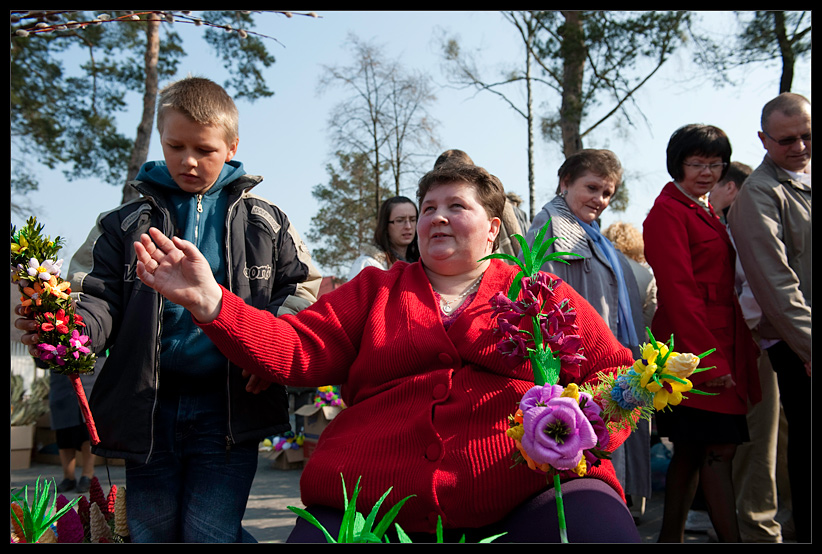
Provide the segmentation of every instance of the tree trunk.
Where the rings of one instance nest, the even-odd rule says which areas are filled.
[[[126,181],[132,181],[138,173],[140,168],[147,160],[150,141],[156,109],[156,104],[158,92],[158,64],[160,39],[159,34],[160,18],[155,14],[149,14],[146,21],[145,83],[142,118],[137,130],[137,134],[128,167]],[[138,192],[126,183],[123,188],[122,204],[140,196]]]
[[[790,92],[794,73],[795,57],[791,43],[787,36],[785,25],[785,16],[784,12],[778,11],[773,12],[774,24],[774,29],[778,44],[782,60],[782,70],[779,93]]]
[[[534,161],[534,128],[533,97],[531,77],[531,53],[534,38],[533,23],[529,21],[528,30],[528,39],[526,45],[526,83],[527,105],[527,130],[528,136],[527,140],[529,207],[530,219],[533,220],[536,214],[536,197],[535,184]],[[523,235],[528,229],[522,229]]]
[[[378,217],[381,202],[380,191],[381,187],[380,180],[380,167],[381,163],[380,159],[379,142],[379,135],[378,122],[376,116],[372,124],[372,133],[374,144],[374,180],[375,184],[374,188],[375,208],[375,218]]]
[[[561,119],[560,124],[563,146],[563,153],[566,158],[582,149],[580,130],[582,114],[582,91],[586,51],[581,13],[577,11],[563,11],[565,22],[561,30],[563,41],[563,83],[562,102],[560,110]]]

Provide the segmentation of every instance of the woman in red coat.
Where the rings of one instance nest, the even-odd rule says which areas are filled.
[[[673,334],[675,351],[700,353],[716,348],[700,365],[715,368],[690,377],[695,388],[712,395],[688,394],[680,405],[656,415],[659,434],[670,438],[674,445],[674,453],[667,473],[665,504],[660,542],[682,541],[687,514],[700,483],[719,541],[740,541],[731,475],[732,463],[737,445],[749,440],[745,416],[748,400],[758,401],[758,380],[756,376],[756,347],[742,316],[734,287],[735,251],[725,228],[703,197],[726,172],[732,155],[730,142],[723,130],[707,125],[687,125],[676,131],[669,141],[667,152],[668,171],[674,180],[664,187],[644,223],[645,256],[654,271],[658,289],[658,308],[651,328],[657,340],[664,341]]]
[[[138,275],[146,284],[189,309],[207,335],[252,376],[249,389],[271,380],[299,387],[339,382],[346,407],[326,428],[301,477],[301,497],[308,510],[335,536],[344,510],[340,475],[351,488],[361,475],[363,485],[356,504],[368,510],[390,486],[383,510],[411,494],[395,521],[417,541],[434,541],[438,521],[457,540],[464,532],[469,542],[505,531],[505,542],[548,542],[558,539],[555,491],[546,484],[546,477],[523,466],[511,467],[512,440],[506,434],[508,416],[534,381],[529,362],[509,365],[498,348],[491,298],[510,287],[519,269],[496,259],[482,259],[496,249],[505,196],[499,180],[476,166],[447,164],[423,176],[418,191],[420,214],[417,224],[421,260],[413,263],[397,262],[387,271],[368,267],[343,286],[327,294],[297,318],[265,316],[264,312],[243,309],[232,294],[219,286],[193,245],[163,236],[155,228],[135,246],[139,256]],[[583,477],[572,477],[561,486],[570,542],[640,542],[611,462],[605,459]],[[585,357],[579,364],[563,363],[559,384],[597,382],[602,374],[632,363],[631,352],[620,345],[596,310],[564,282],[551,291],[539,292],[550,305],[567,297],[574,308]],[[299,520],[288,542],[323,542],[323,535],[303,518]],[[626,429],[612,433],[606,449],[613,452],[628,434]]]

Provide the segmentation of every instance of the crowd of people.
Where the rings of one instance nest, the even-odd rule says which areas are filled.
[[[101,215],[69,269],[74,300],[96,354],[108,353],[89,398],[100,438],[95,455],[126,459],[127,519],[134,542],[254,542],[242,524],[262,438],[290,430],[286,387],[339,385],[346,407],[326,430],[301,475],[300,492],[307,510],[335,536],[342,523],[344,504],[340,478],[364,483],[358,502],[371,507],[390,488],[386,506],[412,495],[395,520],[417,542],[434,541],[440,523],[448,540],[476,540],[501,533],[503,542],[558,542],[556,492],[537,471],[512,471],[504,418],[534,383],[529,361],[512,367],[497,350],[490,299],[517,279],[518,267],[488,254],[523,255],[515,233],[530,243],[546,223],[560,257],[541,269],[562,279],[554,289],[541,289],[540,301],[571,301],[585,357],[578,365],[562,366],[558,384],[594,384],[638,358],[649,327],[658,339],[674,335],[676,350],[698,354],[716,348],[701,364],[712,368],[693,377],[694,386],[711,395],[693,395],[655,416],[657,432],[674,446],[667,476],[661,542],[682,542],[686,518],[700,492],[720,542],[781,541],[775,510],[789,495],[798,542],[810,541],[811,490],[799,472],[810,456],[811,358],[811,262],[810,103],[798,94],[783,94],[764,105],[759,136],[767,154],[756,170],[732,160],[731,142],[722,130],[710,125],[684,125],[671,136],[666,155],[670,176],[640,230],[622,223],[600,230],[600,217],[622,185],[622,164],[613,151],[586,149],[568,157],[559,169],[556,196],[530,221],[497,177],[459,150],[446,150],[419,181],[416,200],[398,195],[382,202],[372,242],[352,265],[347,283],[318,298],[320,275],[296,229],[276,205],[249,192],[261,181],[234,159],[238,148],[237,109],[222,87],[207,79],[190,77],[168,85],[160,94],[157,123],[165,160],[146,163],[133,183],[142,197]],[[651,493],[650,422],[611,433],[607,459],[561,485],[570,542],[640,542],[634,519]],[[789,491],[776,491],[777,438],[781,411],[787,418]],[[288,542],[325,542],[322,532],[302,517],[296,523]],[[26,307],[16,307],[24,341],[36,355],[37,327]],[[88,445],[87,437],[66,439],[66,445]]]

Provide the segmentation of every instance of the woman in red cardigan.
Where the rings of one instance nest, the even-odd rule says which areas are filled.
[[[519,269],[496,260],[477,261],[495,250],[505,197],[500,180],[474,165],[451,165],[430,172],[420,180],[418,232],[421,262],[397,262],[387,271],[367,267],[355,279],[327,294],[297,317],[274,317],[246,307],[211,278],[211,273],[194,247],[176,238],[170,240],[155,230],[136,244],[139,277],[173,301],[186,307],[220,349],[250,374],[248,389],[255,390],[271,380],[299,387],[339,383],[346,407],[326,428],[301,477],[302,503],[336,536],[343,507],[341,473],[349,489],[362,476],[362,489],[357,504],[367,510],[392,486],[385,508],[412,494],[395,521],[417,541],[431,540],[440,517],[448,539],[466,533],[469,542],[505,531],[504,540],[527,542],[558,540],[554,493],[544,477],[523,465],[511,468],[513,441],[506,436],[507,420],[523,394],[534,385],[529,363],[509,366],[495,347],[498,341],[489,301],[498,291],[507,291]],[[640,541],[610,461],[605,460],[583,477],[562,485],[570,541]],[[593,308],[564,283],[547,293],[557,302],[568,297],[576,310],[586,358],[582,365],[563,367],[559,384],[596,381],[598,372],[633,363],[630,352],[619,344]],[[322,534],[300,518],[289,541],[325,541]],[[612,434],[608,450],[613,451],[626,437],[625,431]]]
[[[670,438],[675,447],[666,478],[665,508],[659,542],[682,542],[687,514],[700,483],[719,541],[740,541],[731,473],[733,459],[737,445],[748,440],[746,414],[748,400],[758,401],[759,395],[756,360],[757,350],[742,316],[734,287],[735,252],[727,231],[703,196],[724,176],[730,162],[731,144],[722,129],[706,125],[687,125],[676,131],[670,139],[667,150],[668,171],[674,180],[664,187],[644,223],[645,257],[653,269],[658,289],[658,307],[652,323],[652,331],[658,340],[665,340],[673,334],[675,351],[699,354],[717,348],[700,365],[715,368],[690,377],[695,389],[713,394],[709,396],[690,394],[680,405],[656,415],[659,434]]]

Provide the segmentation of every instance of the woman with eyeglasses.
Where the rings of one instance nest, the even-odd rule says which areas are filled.
[[[416,230],[418,211],[413,201],[403,196],[398,196],[387,199],[383,202],[380,209],[374,234],[374,245],[369,247],[369,251],[362,254],[353,263],[348,276],[348,280],[352,279],[366,267],[372,266],[387,270],[397,261],[414,262],[419,258]]]
[[[317,303],[296,315],[275,317],[247,306],[215,282],[201,255],[191,243],[165,237],[154,228],[134,246],[139,260],[136,273],[143,283],[188,309],[205,333],[249,375],[248,390],[258,390],[272,380],[297,387],[339,382],[346,407],[324,431],[302,474],[300,488],[303,505],[334,536],[338,535],[345,507],[341,475],[350,491],[361,476],[356,506],[369,510],[386,490],[384,509],[411,495],[394,520],[416,542],[435,542],[439,521],[446,543],[465,537],[468,543],[506,532],[498,541],[526,543],[559,541],[555,491],[544,475],[522,466],[511,468],[512,440],[506,435],[506,419],[534,382],[530,361],[508,362],[496,346],[500,338],[491,299],[509,290],[520,269],[487,256],[496,250],[505,194],[501,181],[483,168],[465,164],[446,164],[424,175],[418,184],[420,261],[394,264],[388,271],[364,270],[357,278],[322,296]],[[562,497],[570,542],[640,542],[610,459],[590,466],[585,477],[563,471]],[[566,298],[576,312],[575,321],[585,359],[563,357],[559,383],[595,383],[620,366],[633,363],[630,351],[619,344],[597,312],[565,282],[552,291],[545,287],[536,292],[536,305],[556,306]],[[299,519],[287,542],[324,542],[323,533],[305,518]],[[628,434],[627,429],[614,429],[604,449],[612,452]],[[399,541],[392,525],[391,543]]]
[[[687,515],[700,486],[719,542],[740,542],[732,474],[732,462],[738,445],[749,440],[746,419],[748,401],[757,402],[760,396],[756,360],[758,352],[741,312],[735,289],[735,251],[729,235],[705,196],[728,170],[732,149],[728,138],[722,130],[711,125],[693,124],[679,128],[671,137],[667,149],[667,169],[673,180],[664,187],[644,222],[645,255],[656,277],[658,307],[652,323],[652,332],[657,340],[665,341],[673,334],[675,351],[699,354],[715,348],[714,352],[703,359],[699,366],[714,368],[689,377],[695,389],[711,395],[685,393],[686,399],[669,411],[658,412],[656,419],[659,435],[670,439],[674,447],[666,478],[666,491],[660,542],[683,542]]]

